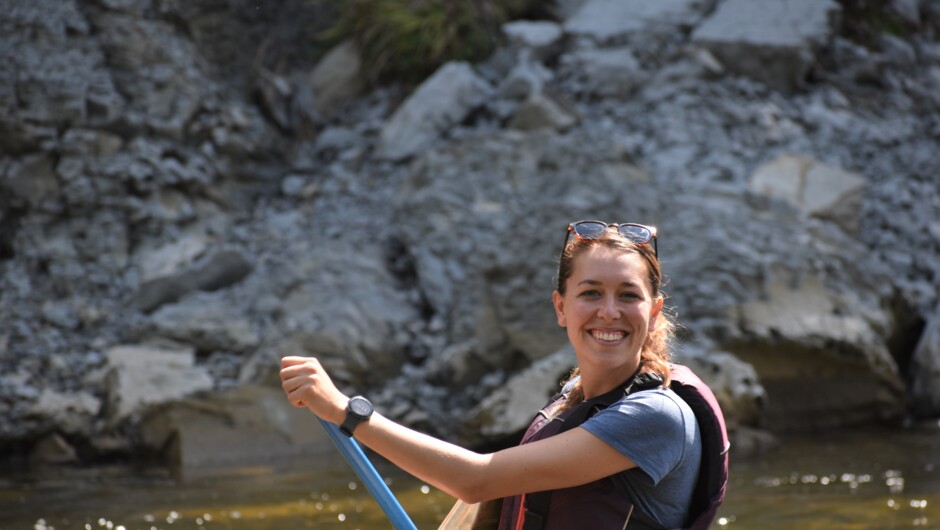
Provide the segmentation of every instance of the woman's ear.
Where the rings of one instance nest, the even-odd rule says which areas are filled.
[[[554,290],[552,295],[554,308],[555,309],[558,325],[562,327],[566,327],[567,325],[566,319],[564,311],[564,297],[558,290]]]
[[[652,332],[656,326],[657,318],[661,312],[664,304],[664,300],[661,296],[656,298],[656,299],[652,305],[648,325],[648,332]]]

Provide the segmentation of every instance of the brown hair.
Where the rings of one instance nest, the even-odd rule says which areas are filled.
[[[599,239],[582,239],[573,236],[569,238],[562,252],[559,263],[557,279],[557,289],[560,294],[565,295],[567,280],[572,274],[576,258],[593,246],[600,245],[612,250],[637,254],[646,262],[651,290],[654,299],[663,298],[662,289],[663,282],[661,265],[650,244],[635,244],[614,230],[608,230]],[[640,353],[640,373],[657,373],[663,377],[663,386],[668,388],[670,381],[670,355],[669,346],[675,326],[671,316],[663,309],[658,316],[653,330],[649,333]],[[579,379],[570,390],[567,401],[562,408],[567,409],[583,401],[584,395]],[[579,368],[575,369],[564,383],[569,382],[579,374]]]

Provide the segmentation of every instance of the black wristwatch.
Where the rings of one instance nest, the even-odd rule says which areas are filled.
[[[347,408],[347,415],[345,420],[340,427],[340,431],[348,437],[353,437],[353,432],[358,425],[368,420],[372,414],[374,409],[370,401],[362,396],[355,396],[350,399]]]

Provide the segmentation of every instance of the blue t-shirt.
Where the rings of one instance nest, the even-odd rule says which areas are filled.
[[[625,397],[587,420],[581,426],[632,460],[638,466],[624,473],[627,488],[634,507],[666,528],[680,528],[684,522],[697,478],[701,460],[701,435],[692,409],[670,389],[659,389],[638,392]]]

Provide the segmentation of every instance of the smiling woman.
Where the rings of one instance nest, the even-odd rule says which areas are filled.
[[[574,232],[575,238],[567,237],[559,260],[558,285],[553,297],[559,325],[567,329],[569,338],[578,354],[578,344],[581,340],[576,326],[569,325],[565,307],[575,317],[596,318],[594,323],[599,324],[606,320],[630,319],[634,328],[631,334],[628,329],[611,330],[631,341],[629,350],[639,355],[638,361],[645,371],[660,373],[664,378],[664,386],[668,386],[668,342],[674,327],[667,314],[662,314],[663,299],[661,291],[662,274],[657,255],[655,228],[634,224],[608,225],[595,221],[582,221],[569,225],[569,235]],[[576,382],[572,388],[571,406],[584,398],[583,385]],[[604,330],[602,326],[588,332],[599,339]],[[616,338],[608,332],[600,344],[607,344]],[[628,374],[616,373],[611,375],[623,382]],[[585,368],[579,355],[579,366],[574,375]],[[575,270],[576,262],[585,264]],[[588,254],[583,260],[576,259],[583,254]],[[603,225],[604,229],[597,232],[598,225]],[[574,291],[569,293],[569,284]]]
[[[519,446],[487,454],[477,453],[408,429],[371,410],[364,416],[351,406],[365,398],[348,398],[335,387],[323,366],[315,358],[283,357],[280,380],[290,403],[309,409],[320,418],[345,427],[345,431],[411,474],[468,503],[500,499],[498,526],[500,530],[567,529],[574,524],[591,529],[656,528],[683,528],[700,515],[691,508],[702,459],[702,434],[694,411],[670,387],[668,340],[673,326],[662,310],[661,273],[655,245],[655,228],[632,224],[614,224],[591,221],[570,224],[559,264],[559,284],[552,296],[559,326],[565,327],[579,366],[564,392],[540,413]]]

